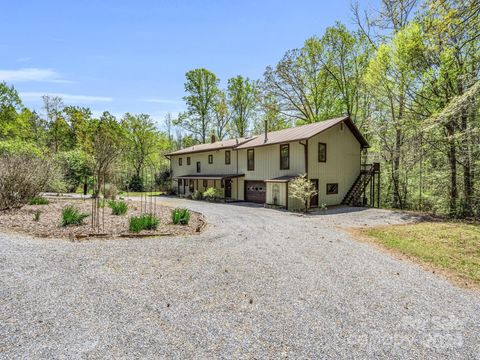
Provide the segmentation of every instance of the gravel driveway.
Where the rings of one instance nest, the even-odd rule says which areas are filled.
[[[210,225],[202,235],[180,238],[71,241],[37,239],[11,234],[0,234],[0,358],[52,359],[57,358],[272,358],[409,358],[480,359],[480,294],[455,287],[443,279],[407,262],[395,259],[367,244],[353,240],[338,226],[371,225],[410,221],[407,215],[381,210],[340,209],[323,216],[304,216],[242,204],[214,204],[167,198],[163,200],[167,205],[185,206],[204,213]]]

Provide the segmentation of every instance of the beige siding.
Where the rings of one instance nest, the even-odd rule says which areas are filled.
[[[349,129],[345,125],[343,130],[340,130],[340,123],[322,133],[315,136],[309,139],[309,178],[314,179],[319,179],[319,204],[335,205],[340,204],[347,191],[348,191],[360,172],[360,145]],[[327,161],[323,163],[318,162],[318,142],[322,142],[327,144]],[[330,195],[326,194],[326,183],[338,183],[338,194]]]
[[[231,161],[229,166],[225,164],[225,150],[220,150],[197,153],[193,153],[186,155],[172,155],[171,158],[172,173],[173,177],[186,175],[205,174],[213,175],[228,174],[236,174],[236,152],[230,149],[231,155]],[[196,173],[196,165],[197,161],[200,161],[201,167],[201,173]],[[208,155],[213,155],[213,164],[208,164]],[[187,157],[191,157],[191,163],[187,166]],[[178,158],[182,158],[182,166],[179,166]]]
[[[305,172],[305,167],[304,146],[296,142],[290,142],[290,165],[288,170],[280,170],[280,144],[271,145],[254,148],[255,156],[255,166],[253,171],[247,171],[247,149],[238,150],[239,166],[239,173],[245,174],[245,180],[265,180],[287,175],[297,175]]]

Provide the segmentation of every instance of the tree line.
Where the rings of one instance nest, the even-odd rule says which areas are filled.
[[[167,113],[161,132],[149,115],[126,114],[120,120],[106,112],[96,119],[86,107],[64,106],[60,98],[44,97],[45,116],[41,117],[23,106],[14,88],[5,84],[0,85],[0,140],[4,148],[18,142],[44,148],[66,161],[74,162],[70,157],[93,158],[93,171],[102,171],[120,162],[131,170],[133,184],[148,162],[166,167],[162,153],[195,144],[209,142],[212,134],[218,139],[246,136],[261,133],[266,123],[270,131],[319,121],[344,115],[350,116],[372,146],[363,156],[365,162],[378,161],[382,164],[382,206],[387,207],[427,211],[457,217],[480,216],[480,187],[477,177],[480,166],[479,72],[480,68],[480,2],[476,0],[383,0],[379,9],[367,9],[353,3],[351,12],[356,24],[350,28],[339,22],[326,29],[322,35],[309,37],[299,48],[288,50],[277,64],[267,67],[261,79],[252,79],[240,75],[227,79],[224,89],[217,75],[203,67],[186,72],[184,101],[186,110],[174,118]]]

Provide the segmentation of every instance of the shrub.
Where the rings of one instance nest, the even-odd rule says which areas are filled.
[[[144,190],[144,186],[143,179],[138,175],[135,174],[131,177],[129,185],[129,190],[133,192],[143,192]]]
[[[117,198],[118,192],[116,185],[112,184],[106,184],[104,189],[102,189],[103,194],[104,198],[114,200]]]
[[[215,200],[219,198],[220,198],[220,192],[216,189],[212,187],[210,187],[203,193],[203,197],[208,200]]]
[[[28,153],[10,154],[5,152],[0,154],[0,210],[3,210],[20,207],[28,203],[30,199],[38,195],[42,191],[44,191],[52,175],[50,162],[32,153]]]
[[[40,217],[42,213],[40,210],[36,210],[33,214],[33,220],[37,222],[40,220]]]
[[[129,223],[129,231],[132,232],[137,233],[143,230],[156,230],[159,224],[160,220],[151,214],[143,214],[143,215],[130,218]]]
[[[83,220],[89,216],[89,214],[83,213],[81,213],[79,209],[78,209],[73,206],[66,206],[62,211],[62,219],[61,226],[66,227],[64,226],[73,225],[81,225],[83,224]]]
[[[307,178],[306,173],[297,177],[290,182],[289,187],[289,196],[290,196],[301,201],[303,205],[303,212],[307,213],[310,203],[311,198],[317,194],[315,187],[311,181]]]
[[[192,199],[195,200],[201,200],[203,197],[203,193],[201,191],[197,190],[195,190],[192,195]]]
[[[112,214],[115,215],[122,215],[126,214],[128,210],[128,206],[126,202],[121,200],[117,201],[112,200],[108,202],[108,206],[112,209]]]
[[[67,187],[67,191],[71,192],[75,191],[78,187],[85,182],[87,177],[91,175],[93,167],[92,163],[93,161],[90,155],[80,149],[76,149],[59,153],[56,157],[56,159],[60,166]]]
[[[326,204],[324,203],[322,203],[319,207],[320,212],[323,214],[325,214],[327,212],[328,208]]]
[[[29,205],[47,205],[49,204],[49,200],[47,198],[39,196],[34,196],[36,197],[31,198],[29,202]]]
[[[176,224],[186,225],[188,224],[190,217],[190,213],[188,209],[183,209],[177,208],[172,210],[171,214],[172,216],[172,220],[173,224],[178,225]]]

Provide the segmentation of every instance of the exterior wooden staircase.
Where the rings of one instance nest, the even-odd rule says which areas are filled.
[[[360,173],[355,181],[343,199],[342,204],[352,206],[362,206],[366,205],[365,200],[365,195],[367,187],[370,183],[370,206],[375,206],[375,175],[379,174],[378,175],[377,185],[378,189],[377,198],[377,207],[379,204],[379,195],[380,178],[379,180],[380,168],[379,163],[374,163],[372,164],[362,164],[361,167]]]

